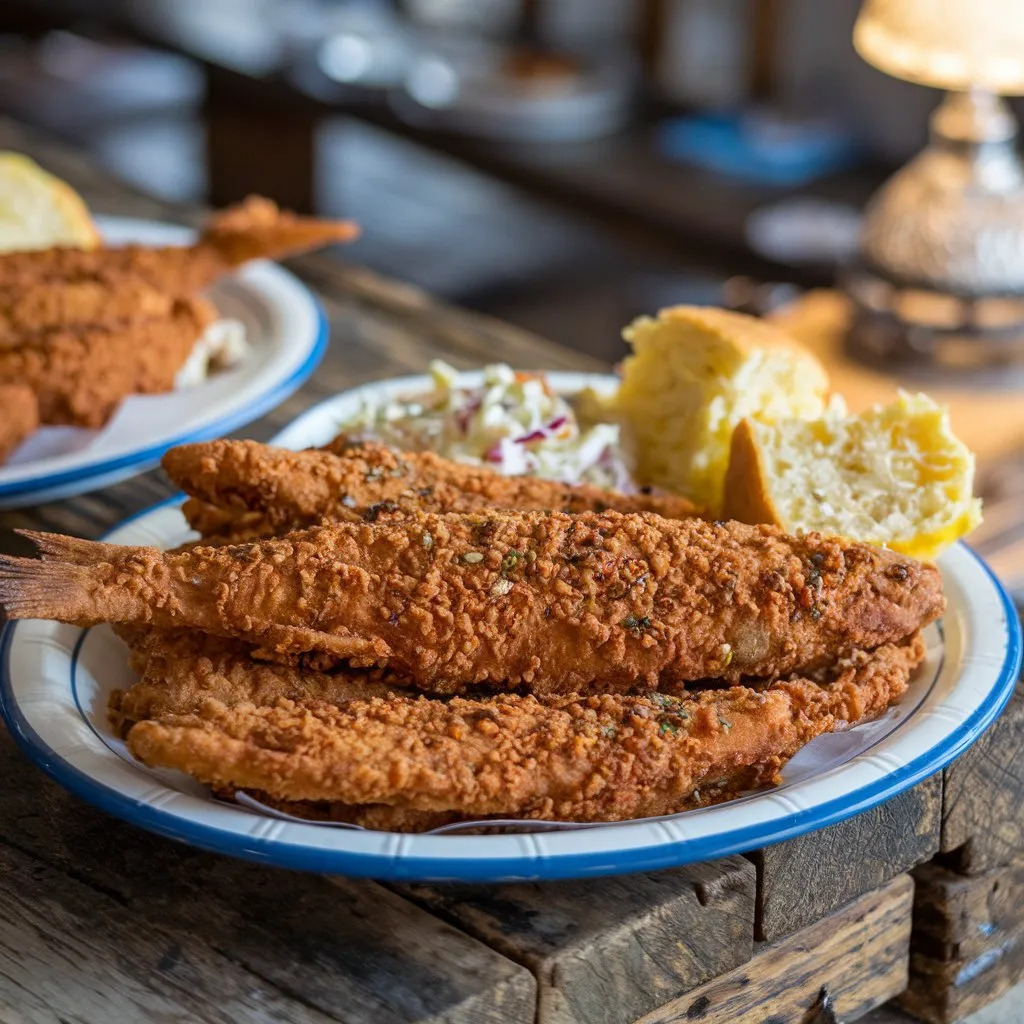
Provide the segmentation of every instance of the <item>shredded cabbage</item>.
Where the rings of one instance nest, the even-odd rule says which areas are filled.
[[[458,462],[486,466],[504,475],[526,475],[573,484],[584,483],[625,492],[637,490],[621,444],[619,424],[609,423],[582,426],[571,403],[553,391],[542,374],[517,372],[503,363],[486,366],[481,385],[462,384],[459,372],[442,361],[433,361],[430,367],[433,390],[383,401],[368,401],[351,421],[342,425],[342,430],[354,436],[375,439],[403,450],[432,451]]]

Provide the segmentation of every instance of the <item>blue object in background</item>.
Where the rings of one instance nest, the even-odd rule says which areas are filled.
[[[781,186],[798,186],[857,163],[857,152],[853,138],[832,123],[820,120],[788,120],[766,109],[735,114],[691,116],[668,120],[659,126],[656,138],[665,156],[754,183]]]

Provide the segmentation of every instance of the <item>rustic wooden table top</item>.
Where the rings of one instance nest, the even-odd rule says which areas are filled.
[[[825,830],[758,853],[656,874],[545,886],[386,886],[371,882],[302,875],[231,860],[164,840],[105,816],[62,790],[22,756],[6,732],[0,733],[0,1022],[123,1024],[130,1022],[267,1022],[379,1024],[627,1024],[632,1021],[762,1024],[766,1021],[850,1021],[901,992],[907,984],[913,886],[908,871],[938,853],[945,828],[942,778],[934,777],[880,808]],[[273,413],[239,433],[264,440],[314,402],[364,381],[422,371],[435,356],[465,368],[498,358],[524,368],[602,369],[601,364],[501,323],[439,305],[424,294],[325,255],[289,264],[317,293],[331,322],[331,347],[315,378]],[[92,494],[0,515],[0,550],[14,548],[13,527],[34,527],[93,538],[173,491],[157,471]],[[0,149],[22,149],[80,189],[96,212],[195,223],[199,214],[135,194],[79,157],[0,120]],[[981,834],[982,825],[965,819],[958,842]],[[1010,799],[999,780],[985,783],[1004,806]]]

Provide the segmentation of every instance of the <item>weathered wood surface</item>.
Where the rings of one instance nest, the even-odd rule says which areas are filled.
[[[913,872],[916,885],[909,985],[898,1001],[913,1015],[932,1024],[950,1024],[996,1000],[1024,976],[1024,919],[1020,913],[1024,902],[1024,861],[968,878],[931,863]]]
[[[863,814],[832,826],[751,854],[758,871],[757,939],[772,942],[819,920],[847,902],[930,859],[939,849],[942,795],[941,778],[936,776]]]
[[[91,975],[98,992],[88,1014],[61,1018],[100,1024],[139,1020],[247,1020],[244,1001],[234,1017],[223,1008],[216,989],[217,971],[225,971],[225,1001],[244,991],[265,992],[266,1016],[250,1019],[272,1021],[271,1008],[280,1006],[281,1020],[453,1024],[532,1024],[537,989],[530,972],[379,884],[357,880],[335,880],[244,863],[167,841],[100,814],[59,788],[23,758],[6,732],[0,734],[0,923],[0,992],[5,973],[28,990],[33,979],[73,991]],[[193,970],[181,969],[181,984],[194,990],[193,1001],[182,1000],[180,1016],[118,1014],[120,989],[138,990],[138,1000],[171,999],[175,958],[199,965]],[[19,955],[16,936],[40,933],[39,951]],[[43,889],[53,905],[67,908],[55,918],[44,901],[35,915],[29,911]],[[102,964],[134,963],[122,981]],[[77,949],[92,945],[93,960],[79,960]],[[44,929],[46,915],[53,917],[52,928]],[[102,914],[90,907],[110,904]],[[32,1004],[15,1001],[26,1013]],[[170,964],[166,978],[158,965]]]
[[[330,1018],[294,999],[218,951],[201,938],[140,917],[105,894],[82,884],[6,845],[0,843],[0,871],[5,882],[0,897],[0,994],[20,1016],[9,1016],[0,1002],[0,1020],[28,1019],[34,1022],[97,1021],[161,1021],[196,1019],[243,1024],[329,1024]]]
[[[682,993],[745,962],[752,955],[755,878],[753,866],[743,858],[735,857],[656,874],[543,885],[405,887],[401,892],[504,955],[530,969],[538,984],[538,1024],[627,1024]]]
[[[1019,684],[1003,714],[983,737],[944,771],[943,816],[941,848],[948,856],[945,861],[963,874],[977,874],[1011,862],[1024,851],[1024,760],[1021,755],[1024,745],[1024,684]]]
[[[637,1024],[797,1024],[812,1019],[823,987],[828,991],[839,1019],[850,1022],[901,992],[906,983],[914,883],[905,873],[830,916],[773,945],[765,947],[745,965],[711,981],[642,1018]]]

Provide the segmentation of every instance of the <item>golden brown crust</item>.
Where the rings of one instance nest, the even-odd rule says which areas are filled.
[[[208,538],[226,537],[238,541],[282,534],[324,522],[357,521],[424,511],[469,512],[489,508],[532,510],[552,509],[571,513],[611,510],[622,512],[650,511],[673,519],[696,515],[695,507],[685,499],[673,496],[627,495],[587,485],[569,485],[525,476],[507,477],[485,468],[456,463],[433,453],[399,453],[379,443],[350,444],[345,440],[327,448],[293,452],[248,441],[222,441],[183,445],[168,451],[161,464],[174,483],[192,496],[183,509],[192,527]]]
[[[487,834],[510,831],[510,826],[497,826],[489,824],[497,815],[482,818],[451,811],[425,811],[389,804],[347,804],[335,801],[299,801],[279,800],[262,791],[249,789],[240,791],[227,788],[215,791],[220,799],[236,799],[239,791],[275,810],[297,817],[319,822],[343,822],[371,830],[419,834],[459,822],[479,822],[474,826],[461,829],[459,834]],[[776,761],[770,759],[764,762],[734,768],[714,784],[695,790],[675,807],[674,812],[696,809],[722,803],[747,793],[777,784],[779,767]],[[525,820],[521,828],[528,829],[532,826]]]
[[[224,274],[253,258],[278,259],[330,244],[348,242],[358,235],[358,228],[350,222],[331,221],[299,217],[278,209],[271,201],[254,197],[215,216],[194,245],[156,247],[133,245],[86,250],[60,247],[34,252],[0,254],[0,291],[101,275],[126,275],[145,281],[165,293],[175,297],[196,295]]]
[[[385,682],[380,672],[344,670],[328,674],[253,659],[247,646],[237,641],[191,632],[178,633],[155,630],[141,632],[130,638],[132,667],[141,674],[141,680],[125,691],[114,691],[110,697],[109,718],[116,731],[122,735],[137,721],[193,711],[209,698],[230,706],[246,703],[258,706],[269,705],[281,699],[309,699],[339,704],[352,700],[386,696],[403,691]]]
[[[97,325],[78,328],[56,328],[44,331],[13,348],[0,349],[0,383],[29,385],[38,398],[41,421],[46,424],[61,424],[92,428],[102,427],[127,395],[169,392],[173,388],[176,375],[186,361],[202,331],[216,318],[216,310],[201,298],[176,301],[169,316],[153,318],[135,324]]]
[[[30,435],[39,427],[39,409],[35,394],[29,387],[19,384],[0,384],[0,464],[4,463],[10,454]]]
[[[938,570],[881,549],[812,534],[794,538],[772,528],[634,515],[488,511],[475,515],[422,514],[398,520],[321,527],[250,545],[193,549],[178,555],[30,533],[46,557],[41,561],[0,557],[0,603],[11,617],[53,618],[83,625],[106,621],[198,630],[243,639],[274,659],[310,654],[363,667],[384,665],[429,692],[448,693],[479,682],[507,688],[525,684],[535,693],[572,692],[598,684],[609,692],[717,677],[732,682],[745,675],[771,677],[814,669],[849,649],[874,647],[903,638],[939,616],[944,606]]]
[[[37,283],[0,292],[0,349],[8,349],[31,341],[54,329],[71,329],[102,325],[126,327],[150,319],[170,316],[174,297],[141,278],[128,274],[99,273],[58,283]]]
[[[466,820],[466,816],[450,811],[421,811],[381,804],[346,804],[334,801],[295,801],[279,800],[260,790],[243,790],[246,795],[270,808],[292,816],[313,821],[353,824],[368,830],[421,833]],[[234,800],[239,790],[226,787],[214,791],[219,799]]]
[[[750,524],[766,524],[785,527],[772,501],[769,486],[769,480],[750,422],[744,419],[735,428],[732,436],[729,461],[724,484],[723,517]]]
[[[181,769],[212,786],[262,790],[278,800],[335,801],[348,804],[391,804],[408,810],[580,821],[610,821],[675,812],[702,786],[723,787],[737,773],[759,765],[761,774],[773,776],[799,748],[820,734],[876,716],[902,695],[925,649],[919,637],[854,659],[829,686],[794,678],[758,691],[743,687],[701,693],[682,699],[660,695],[543,698],[503,696],[480,700],[393,697],[352,702],[339,707],[321,702],[279,701],[269,708],[205,701],[194,714],[141,722],[128,733],[129,749],[148,765]]]

